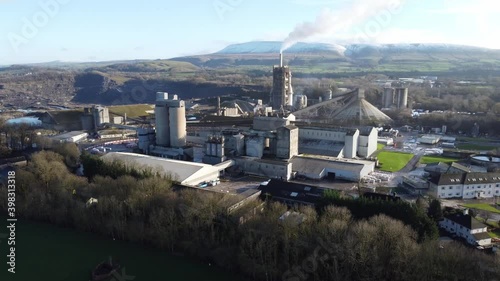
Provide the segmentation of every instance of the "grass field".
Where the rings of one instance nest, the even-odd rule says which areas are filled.
[[[386,145],[379,143],[377,145],[377,150],[379,150],[383,149]]]
[[[151,110],[155,109],[150,105],[144,104],[136,104],[138,105],[133,105],[113,106],[109,107],[109,110],[118,114],[124,115],[126,112],[128,117],[135,118],[142,116],[149,115],[145,112]]]
[[[457,161],[460,159],[444,157],[436,156],[424,156],[420,159],[420,163],[424,164],[437,163],[437,162],[452,163]]]
[[[458,150],[459,149],[468,150],[474,150],[487,151],[492,150],[497,148],[497,146],[486,145],[472,144],[461,144],[457,145]]]
[[[489,234],[491,238],[500,238],[500,229],[497,229],[497,230],[489,232],[487,233]]]
[[[394,152],[383,151],[378,154],[378,156],[379,162],[381,166],[380,170],[390,172],[396,172],[400,170],[408,164],[408,162],[412,159],[414,155],[406,153]]]
[[[485,203],[481,204],[480,203],[478,204],[467,204],[461,205],[468,208],[470,208],[475,209],[492,212],[496,213],[500,213],[500,210],[497,209],[491,205]]]
[[[1,256],[0,261],[3,265],[0,274],[0,280],[8,281],[45,280],[57,280],[88,281],[90,277],[90,271],[99,263],[111,257],[121,264],[123,270],[117,272],[121,275],[111,280],[166,280],[177,281],[216,280],[227,281],[244,279],[203,263],[195,262],[186,258],[172,256],[162,251],[130,243],[118,241],[94,235],[44,224],[28,222],[20,219],[16,224],[16,271],[15,275],[7,272],[7,244],[4,239],[0,245]],[[0,217],[5,222],[4,216]]]

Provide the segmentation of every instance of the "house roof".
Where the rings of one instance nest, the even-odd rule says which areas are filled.
[[[483,233],[479,233],[473,234],[473,235],[476,240],[482,240],[489,239],[491,238],[487,232],[481,232]]]
[[[500,173],[467,173],[464,180],[464,184],[476,184],[495,183],[499,183],[500,181]]]
[[[281,201],[293,201],[298,203],[313,204],[317,203],[322,197],[323,192],[323,188],[318,187],[300,183],[287,182],[274,179],[272,179],[265,185],[261,185],[258,189],[262,191],[262,195],[270,194],[274,198]]]
[[[445,218],[465,227],[472,230],[474,229],[478,229],[485,228],[486,226],[468,214],[466,215],[459,213],[451,215],[445,216]]]
[[[437,178],[436,179],[434,183],[435,183],[439,185],[459,185],[464,183],[465,174],[442,174]]]
[[[471,172],[471,170],[467,167],[458,163],[455,162],[451,164],[449,169],[453,169],[451,168],[457,169],[464,172]]]
[[[435,178],[430,181],[438,185],[452,185],[463,184],[467,185],[474,184],[481,184],[500,183],[500,173],[476,173],[466,173],[456,174],[444,173]]]

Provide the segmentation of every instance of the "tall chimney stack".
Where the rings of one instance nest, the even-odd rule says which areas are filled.
[[[283,67],[283,53],[280,52],[280,67]]]
[[[219,95],[217,98],[217,116],[221,116],[222,115],[221,112],[221,100]]]

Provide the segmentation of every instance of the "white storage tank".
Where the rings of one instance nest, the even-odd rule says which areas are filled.
[[[186,124],[185,109],[185,105],[184,101],[180,100],[175,102],[170,105],[169,110],[170,134],[170,145],[173,147],[184,147],[186,144]]]
[[[169,109],[167,105],[166,101],[157,100],[155,108],[155,118],[156,140],[156,145],[166,147],[170,146],[170,139],[169,116]]]

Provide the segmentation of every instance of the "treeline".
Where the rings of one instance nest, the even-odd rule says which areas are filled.
[[[339,192],[332,190],[326,190],[321,204],[324,207],[331,205],[343,207],[347,207],[354,217],[359,220],[362,219],[367,219],[377,214],[383,214],[395,219],[402,221],[404,224],[409,226],[417,232],[418,236],[418,241],[422,242],[426,240],[433,240],[438,238],[439,232],[436,221],[432,220],[425,211],[414,204],[410,204],[402,200],[397,201],[383,200],[376,200],[363,197],[356,199],[349,197],[342,196]]]
[[[288,209],[286,205],[269,202],[254,202],[242,208],[255,211],[255,215],[244,223],[239,223],[239,215],[227,211],[228,195],[192,190],[173,191],[171,179],[148,175],[119,174],[106,164],[94,174],[92,179],[74,176],[66,167],[67,152],[60,149],[59,153],[43,151],[33,156],[28,166],[16,172],[17,188],[16,206],[18,214],[27,219],[42,221],[129,241],[151,245],[175,253],[183,253],[211,263],[228,270],[241,273],[254,280],[274,281],[319,280],[491,280],[500,276],[498,260],[454,243],[441,247],[437,241],[429,239],[419,243],[419,235],[410,226],[384,215],[375,215],[365,220],[357,211],[326,204],[319,212],[310,207],[291,208],[302,215],[279,219]],[[4,187],[0,195],[0,209],[6,210],[6,193]],[[97,198],[98,202],[90,206],[86,203],[89,197]],[[106,169],[115,175],[101,175]]]

